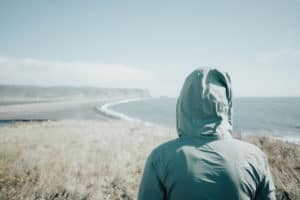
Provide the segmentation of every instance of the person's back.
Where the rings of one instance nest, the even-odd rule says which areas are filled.
[[[232,138],[231,134],[232,130],[232,95],[229,76],[215,69],[198,69],[191,73],[186,80],[177,103],[177,129],[179,138],[161,145],[154,150],[148,158],[141,183],[138,198],[140,200],[161,199],[180,200],[184,199],[188,200],[201,199],[228,199],[232,200],[237,199],[275,199],[275,190],[266,158],[262,152],[255,146]]]

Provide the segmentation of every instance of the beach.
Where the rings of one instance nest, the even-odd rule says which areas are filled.
[[[17,122],[0,127],[0,199],[136,199],[139,185],[146,158],[153,148],[166,141],[177,137],[176,129],[152,124],[145,124],[138,121],[129,121],[113,118],[94,109],[95,104],[101,107],[98,101],[67,106],[67,112],[63,109],[65,113],[73,113],[64,116],[65,119],[56,119],[43,121]],[[277,190],[277,199],[300,199],[300,146],[266,137],[259,137],[249,136],[242,139],[255,144],[264,151],[268,158]],[[37,113],[52,113],[51,116],[56,116],[54,111],[41,111],[37,109],[32,116],[37,116]],[[83,117],[74,117],[74,106]],[[85,114],[85,110],[89,110],[89,114]],[[91,115],[95,111],[97,115]]]
[[[9,102],[2,102],[2,106],[0,103],[0,120],[9,121],[36,121],[51,120],[74,119],[98,119],[102,120],[106,119],[96,108],[108,102],[112,101],[116,101],[121,98],[102,98],[100,99],[77,99],[73,100],[47,101],[48,102],[42,101],[37,103],[35,102],[20,101],[16,103],[9,104]]]

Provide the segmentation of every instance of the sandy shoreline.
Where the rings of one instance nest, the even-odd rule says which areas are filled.
[[[77,100],[59,101],[37,102],[32,103],[24,102],[26,103],[19,102],[16,104],[10,105],[7,103],[0,105],[0,120],[7,120],[5,121],[13,120],[17,121],[52,120],[77,119],[106,119],[108,117],[99,112],[96,108],[108,102],[119,100],[120,98],[113,99],[109,99],[85,99]]]

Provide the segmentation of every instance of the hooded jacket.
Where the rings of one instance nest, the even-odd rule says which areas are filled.
[[[153,150],[147,160],[139,190],[138,200],[203,200],[233,200],[237,199],[244,200],[260,199],[264,200],[275,199],[275,189],[266,158],[262,151],[254,145],[235,139],[231,136],[232,130],[232,94],[230,77],[226,74],[216,69],[204,68],[193,71],[186,79],[177,102],[176,115],[178,138],[163,144]]]

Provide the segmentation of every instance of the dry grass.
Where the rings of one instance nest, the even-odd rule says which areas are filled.
[[[120,121],[59,121],[61,122],[23,123],[0,128],[0,199],[128,199],[135,199],[146,157],[155,146],[176,136],[175,130],[161,127],[149,127],[139,124]],[[261,139],[252,138],[248,139],[262,148],[268,156],[276,184],[280,191],[277,196],[287,194],[290,199],[300,199],[299,187],[300,150],[299,146],[271,140],[266,138]]]
[[[140,176],[144,165],[144,161],[153,146],[165,139],[170,130],[156,127],[143,127],[135,123],[118,122],[68,121],[61,122],[29,123],[0,128],[0,199],[56,199],[99,199],[134,199],[136,195],[136,190],[140,181]],[[157,137],[152,137],[155,132]]]
[[[261,148],[267,156],[276,187],[277,191],[277,199],[289,199],[300,200],[300,145],[284,142],[270,138],[266,137],[260,137],[262,138],[254,137],[250,137],[250,138],[245,139]]]

